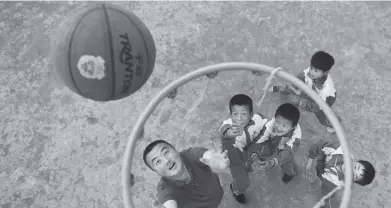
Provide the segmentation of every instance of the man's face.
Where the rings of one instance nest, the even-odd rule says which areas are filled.
[[[294,127],[293,125],[292,127],[292,122],[289,120],[281,116],[277,115],[275,118],[274,127],[274,133],[278,136],[283,136],[290,132]]]
[[[355,161],[354,163],[353,161],[353,181],[358,181],[362,179],[363,177],[365,168],[364,167],[360,162]],[[342,171],[345,171],[345,167],[343,163],[342,167]]]
[[[231,116],[230,116],[233,122],[234,123],[238,124],[242,127],[246,126],[249,122],[252,116],[252,114],[250,111],[248,106],[244,105],[233,105],[231,108]]]
[[[152,168],[155,172],[157,172],[160,176],[172,178],[179,175],[183,170],[184,169],[182,161],[180,155],[174,148],[169,145],[164,143],[159,143],[161,144],[156,145],[148,155],[147,153],[146,159],[148,163]]]

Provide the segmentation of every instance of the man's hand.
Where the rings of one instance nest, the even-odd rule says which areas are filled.
[[[209,150],[205,152],[202,158],[200,158],[200,161],[206,165],[208,165],[212,170],[217,171],[222,171],[228,167],[229,167],[230,163],[230,161],[228,157],[228,152],[226,149],[223,153],[222,150],[222,145],[219,145],[219,147],[217,151],[215,150]]]

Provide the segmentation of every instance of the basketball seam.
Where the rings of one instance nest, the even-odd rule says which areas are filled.
[[[102,5],[105,16],[105,19],[108,30],[107,30],[108,32],[110,48],[110,55],[112,68],[111,73],[112,71],[112,91],[111,96],[109,100],[115,99],[114,98],[116,93],[116,88],[115,77],[116,73],[114,53],[112,32],[111,30],[110,21],[107,9],[105,5],[103,3]]]
[[[141,34],[143,34],[139,27],[138,26],[126,13],[113,7],[110,7],[110,9],[112,9],[120,13],[126,17],[129,21],[133,23],[133,24],[137,29],[140,35]],[[143,35],[141,35],[142,39],[144,43],[147,56],[147,60],[148,58],[146,65],[147,63],[147,75],[150,71],[149,69],[150,57],[147,55],[149,54],[148,45]],[[145,76],[143,82],[144,84],[147,80],[148,76]],[[140,89],[142,86],[139,87],[139,88]],[[152,36],[153,35],[149,34],[150,35]],[[153,70],[152,68],[151,70]],[[148,31],[148,28],[147,29]],[[153,40],[153,37],[152,38]]]
[[[72,44],[74,37],[75,33],[81,22],[88,14],[94,11],[100,9],[98,8],[94,8],[89,11],[88,11],[83,15],[81,17],[76,23],[76,24],[73,31],[72,32],[69,43],[68,56],[68,66],[69,74],[71,75],[71,79],[75,87],[75,88],[81,96],[85,97],[89,97],[84,95],[78,86],[75,80],[74,75],[72,70],[71,61]]]

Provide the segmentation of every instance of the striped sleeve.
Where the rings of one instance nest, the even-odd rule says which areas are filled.
[[[223,123],[219,129],[219,132],[221,136],[224,136],[226,132],[230,127],[231,129],[232,123],[232,119],[226,119],[228,120],[224,120]]]
[[[305,82],[305,74],[304,70],[302,71],[300,71],[297,75],[296,77],[302,81],[303,82]]]
[[[286,145],[290,147],[291,149],[296,148],[300,145],[301,138],[302,136],[302,132],[299,124],[295,127],[295,131],[294,129],[291,139],[287,141]]]
[[[260,138],[258,141],[258,143],[261,143],[266,141],[270,139],[272,131],[273,131],[274,117],[272,120],[268,121],[265,125],[265,129],[264,133]]]
[[[325,147],[333,145],[332,144],[332,143],[326,140],[322,139],[320,140],[314,144],[309,148],[308,157],[312,159],[314,159],[318,157],[319,156],[325,156],[325,154],[322,149]]]

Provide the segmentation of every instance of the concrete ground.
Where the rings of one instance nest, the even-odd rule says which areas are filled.
[[[343,118],[349,145],[356,157],[372,161],[378,172],[373,183],[366,187],[353,186],[351,208],[382,208],[391,207],[390,163],[391,75],[391,2],[288,2],[121,2],[115,3],[137,14],[150,29],[155,39],[157,50],[156,67],[150,79],[141,90],[127,98],[116,102],[98,103],[83,98],[73,93],[61,84],[49,63],[49,42],[55,27],[74,9],[82,3],[52,2],[0,2],[0,85],[0,208],[119,208],[123,207],[121,189],[120,173],[124,148],[133,125],[143,108],[161,88],[187,72],[210,64],[233,61],[249,61],[280,67],[294,74],[308,66],[311,54],[320,49],[328,51],[335,57],[336,63],[331,73],[338,91],[338,98],[333,110]],[[266,76],[258,77],[246,72],[224,72],[210,82],[205,78],[195,80],[182,87],[174,101],[165,100],[154,112],[146,126],[146,138],[140,142],[135,154],[134,169],[136,180],[134,201],[137,207],[152,207],[158,176],[149,170],[142,162],[141,151],[150,140],[159,138],[169,140],[180,150],[192,146],[202,146],[213,147],[219,125],[228,115],[228,101],[234,93],[247,93],[256,100],[260,98]],[[287,185],[282,184],[279,170],[253,175],[253,182],[248,194],[250,202],[247,206],[240,206],[234,201],[228,188],[230,180],[229,173],[220,175],[226,191],[221,207],[311,208],[319,198],[319,183],[309,184],[302,175],[306,150],[310,144],[321,138],[331,137],[311,113],[303,113],[300,122],[303,132],[303,143],[295,158],[300,169],[300,175]],[[261,110],[270,117],[277,105],[285,101],[278,95],[268,95]]]

